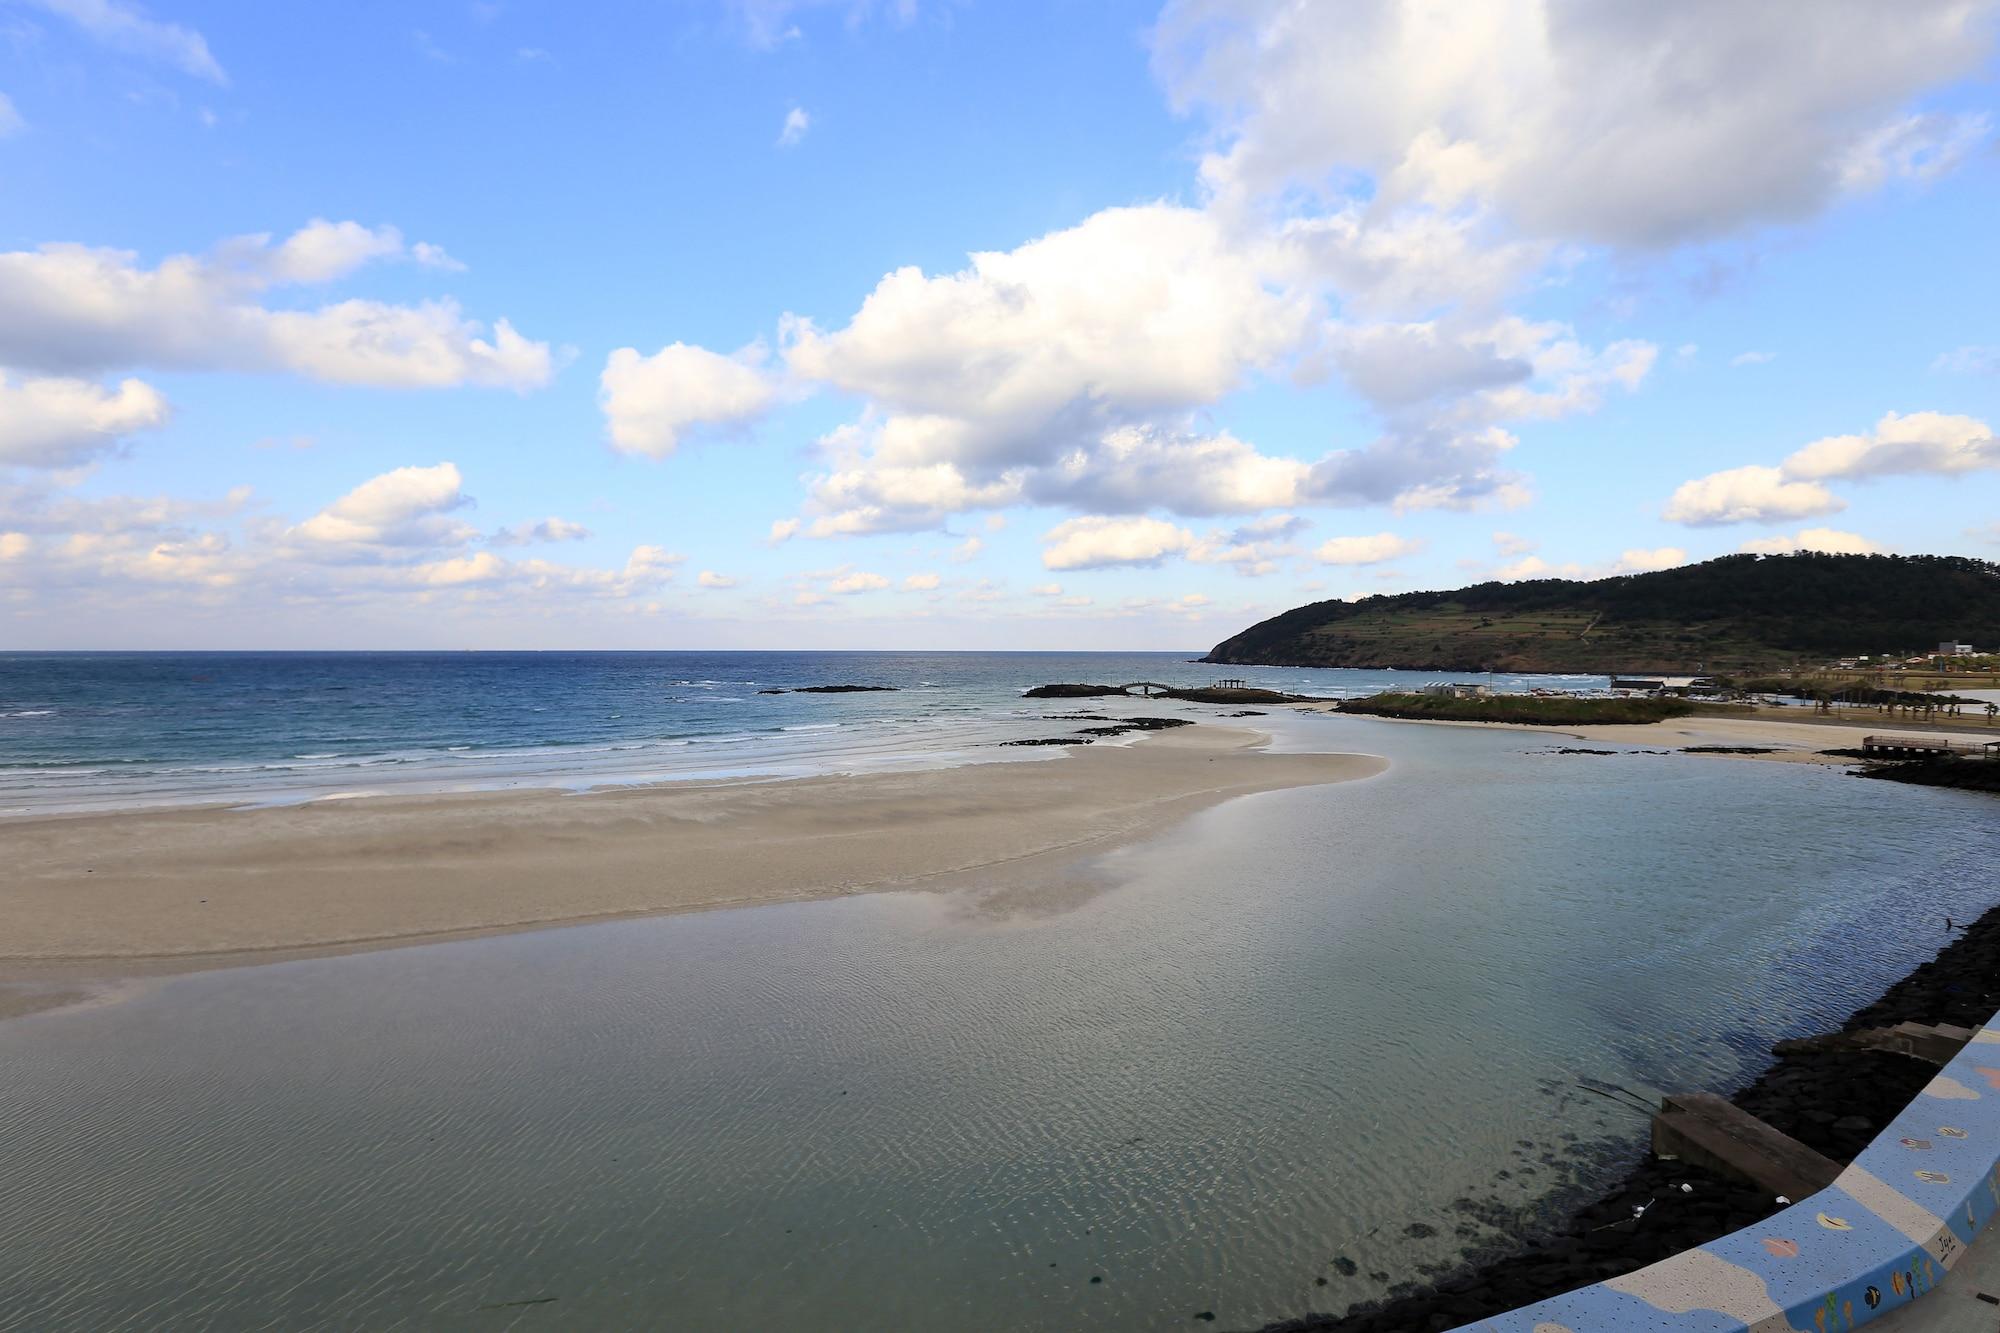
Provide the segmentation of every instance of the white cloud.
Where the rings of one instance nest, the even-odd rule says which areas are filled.
[[[275,282],[306,284],[321,284],[336,280],[375,260],[402,256],[406,251],[400,232],[393,227],[369,228],[353,221],[333,222],[316,218],[284,241],[264,259],[264,267]],[[426,252],[436,248],[424,245]]]
[[[1845,502],[1816,482],[1789,480],[1778,467],[1746,466],[1715,473],[1681,484],[1669,500],[1662,515],[1670,521],[1695,526],[1751,522],[1767,522],[1819,516],[1844,510]]]
[[[1225,432],[1209,436],[1188,436],[1134,425],[1111,431],[1088,445],[1080,446],[1027,476],[1023,490],[1029,500],[1097,512],[1130,513],[1157,507],[1188,515],[1252,512],[1298,503],[1311,466],[1299,460],[1260,454],[1254,447]]]
[[[1330,352],[1350,387],[1383,409],[1405,409],[1443,397],[1455,397],[1525,381],[1535,373],[1531,361],[1501,353],[1490,330],[1465,330],[1456,334],[1434,322],[1416,323],[1337,326],[1331,333]]]
[[[790,540],[800,529],[800,520],[793,518],[772,521],[766,541],[768,545],[780,545]]]
[[[139,6],[120,0],[25,0],[29,3],[68,19],[94,39],[115,50],[174,66],[185,74],[224,86],[229,80],[199,32],[178,24],[150,19]]]
[[[1886,554],[1886,548],[1855,533],[1822,527],[1803,529],[1794,536],[1783,535],[1744,542],[1738,550],[1746,553],[1779,555],[1802,551],[1814,551],[1838,554]]]
[[[836,576],[826,584],[831,593],[847,595],[884,589],[890,587],[890,581],[881,575],[864,571],[857,571]]]
[[[0,92],[0,138],[5,138],[22,132],[26,127],[26,123],[11,100],[4,92]]]
[[[1530,554],[1501,566],[1494,571],[1495,578],[1502,581],[1515,581],[1551,577],[1580,578],[1587,577],[1587,571],[1578,564],[1570,563],[1557,566],[1539,556]]]
[[[1664,546],[1650,549],[1640,548],[1624,550],[1610,572],[1614,574],[1628,574],[1649,572],[1677,567],[1688,563],[1688,554],[1683,548]]]
[[[784,120],[776,142],[779,147],[792,147],[799,143],[805,136],[811,125],[811,117],[804,109],[796,106],[789,110]]]
[[[330,281],[375,258],[406,253],[396,231],[315,220],[275,247],[268,236],[235,237],[206,257],[176,255],[147,270],[131,252],[60,243],[0,254],[0,364],[71,376],[141,365],[177,370],[287,371],[330,382],[412,388],[480,384],[525,390],[546,384],[555,369],[550,347],[523,337],[503,318],[488,326],[465,318],[450,299],[405,306],[352,298],[308,310],[265,308],[258,299],[276,285]]]
[[[1052,582],[1035,585],[1028,589],[1030,595],[1049,598],[1060,597],[1063,591],[1061,584]]]
[[[1730,366],[1738,368],[1766,364],[1776,359],[1776,354],[1771,352],[1754,350],[1741,353],[1731,359]]]
[[[1468,510],[1494,505],[1511,509],[1526,501],[1527,493],[1520,476],[1499,466],[1501,458],[1518,443],[1514,436],[1496,426],[1473,431],[1427,428],[1389,433],[1361,449],[1337,451],[1312,466],[1301,501],[1344,506],[1390,505],[1398,511],[1434,508]]]
[[[1693,525],[1780,521],[1826,515],[1845,509],[1846,503],[1820,483],[1827,480],[1920,474],[1954,477],[1977,470],[2000,469],[2000,444],[1989,425],[1973,417],[1932,412],[1890,413],[1885,414],[1868,433],[1826,437],[1808,444],[1785,458],[1780,467],[1748,466],[1720,472],[1682,484],[1670,499],[1663,515],[1670,520]]]
[[[942,581],[936,572],[925,572],[907,575],[902,582],[902,586],[905,590],[918,591],[936,590]]]
[[[26,534],[19,532],[0,532],[0,561],[11,561],[24,558],[32,549],[34,540]]]
[[[1237,574],[1247,577],[1260,577],[1276,571],[1280,560],[1296,555],[1298,549],[1289,539],[1309,525],[1307,520],[1290,514],[1274,514],[1242,525],[1232,530],[1210,532],[1186,551],[1187,558],[1198,563],[1228,565]]]
[[[738,586],[739,580],[733,577],[722,575],[710,570],[702,570],[697,577],[697,583],[702,589],[717,590],[727,590]]]
[[[953,563],[967,563],[978,557],[984,550],[984,541],[976,536],[970,536],[952,550],[949,557]]]
[[[1492,541],[1497,551],[1503,556],[1518,556],[1534,551],[1539,543],[1533,540],[1505,531],[1495,531],[1492,535]]]
[[[168,404],[154,388],[136,379],[125,379],[114,391],[84,380],[65,378],[13,378],[0,369],[0,464],[39,467],[71,467],[117,448],[129,434],[163,427],[169,416]]]
[[[619,451],[661,458],[671,455],[688,432],[699,427],[736,428],[766,412],[776,397],[776,383],[762,365],[764,349],[754,344],[730,357],[676,341],[647,358],[631,347],[615,349],[608,357],[600,379],[600,405],[606,417],[609,437]]]
[[[1310,301],[1276,289],[1257,254],[1238,245],[1209,213],[1156,203],[1105,211],[1008,252],[976,252],[965,270],[933,277],[909,267],[884,277],[845,328],[826,333],[796,317],[785,322],[787,361],[795,374],[870,398],[882,422],[872,456],[887,466],[957,465],[977,484],[1015,465],[1044,464],[1110,430],[1212,402],[1289,354],[1309,330]]]
[[[1061,522],[1042,536],[1044,566],[1053,570],[1090,569],[1118,566],[1157,566],[1169,555],[1183,553],[1196,543],[1192,532],[1152,517],[1085,516]]]
[[[292,530],[291,536],[318,546],[350,548],[399,547],[431,548],[459,544],[476,535],[473,529],[448,515],[471,502],[462,492],[462,477],[456,466],[446,461],[430,467],[402,467],[368,480]],[[487,567],[497,558],[483,552]]]
[[[586,526],[557,517],[550,517],[535,522],[518,524],[498,531],[487,538],[488,543],[495,546],[516,546],[588,539],[592,534]]]
[[[1372,535],[1339,537],[1323,542],[1313,553],[1320,564],[1352,566],[1379,564],[1422,550],[1422,542],[1403,538],[1386,531]]]
[[[34,554],[0,568],[0,596],[73,600],[82,596],[107,605],[198,607],[244,616],[281,615],[304,605],[335,613],[413,598],[427,606],[446,595],[457,605],[485,601],[519,614],[578,609],[586,602],[623,602],[671,580],[683,558],[658,546],[636,546],[621,568],[593,568],[532,559],[512,560],[474,546],[481,534],[451,516],[467,502],[456,467],[400,468],[369,480],[298,525],[254,514],[250,488],[240,486],[218,501],[116,496],[89,500],[61,493],[44,483],[0,487],[0,532],[20,533],[19,554]],[[209,525],[243,520],[240,537]],[[163,603],[173,590],[195,600]]]
[[[1374,180],[1374,212],[1488,210],[1528,234],[1650,248],[1705,238],[1750,225],[1806,218],[1848,190],[1871,188],[1889,173],[1942,169],[1984,126],[1911,120],[1904,107],[1914,96],[1976,71],[1989,48],[1990,5],[1975,3],[1883,7],[1868,0],[1822,0],[1810,12],[1716,0],[1660,6],[1596,6],[1538,2],[1470,7],[1398,0],[1323,6],[1279,0],[1171,0],[1154,31],[1154,66],[1177,108],[1210,108],[1224,145],[1204,162],[1204,176],[1224,199],[1271,197],[1291,188],[1337,190],[1356,172]]]
[[[1786,458],[1781,466],[1787,477],[1808,480],[1912,474],[1956,475],[1976,470],[2000,468],[2000,442],[1989,425],[1973,417],[1929,412],[1884,414],[1871,433],[1835,436],[1812,442]]]

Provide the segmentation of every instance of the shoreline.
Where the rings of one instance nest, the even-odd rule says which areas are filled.
[[[1641,1158],[1607,1188],[1547,1200],[1541,1226],[1525,1231],[1511,1248],[1468,1250],[1461,1265],[1422,1289],[1393,1291],[1387,1299],[1356,1302],[1341,1313],[1313,1312],[1265,1325],[1259,1333],[1441,1333],[1631,1272],[1753,1225],[1786,1207],[1764,1190],[1688,1163],[1659,1159],[1640,1140]],[[1736,1105],[1844,1167],[1939,1074],[1938,1066],[1883,1050],[1776,1052],[1768,1066],[1724,1095]],[[1926,960],[1847,1016],[1836,1029],[1842,1033],[1905,1022],[1950,1024],[1979,1029],[2000,1009],[2000,904],[1994,905]]]
[[[1802,716],[1720,714],[1695,714],[1652,723],[1553,725],[1439,719],[1382,717],[1371,714],[1345,714],[1396,725],[1441,726],[1559,736],[1588,741],[1644,747],[1668,746],[1675,753],[1692,746],[1770,747],[1770,754],[1718,754],[1710,750],[1705,757],[1712,757],[1847,767],[1858,762],[1851,757],[1821,754],[1821,750],[1853,747],[1860,732],[1890,732],[1935,735],[1978,740],[2000,740],[2000,729],[1968,725],[1955,727],[1881,719],[1832,720],[1801,709]],[[1337,706],[1298,705],[1299,711],[1340,712]]]
[[[1266,754],[1266,733],[1198,724],[1115,746],[1071,747],[1046,762],[999,761],[903,772],[554,791],[371,797],[247,809],[207,807],[20,817],[0,822],[0,856],[15,869],[0,894],[11,927],[0,947],[0,1017],[72,1003],[118,979],[614,919],[904,890],[971,886],[982,890],[981,908],[999,913],[1048,910],[1050,895],[1089,889],[994,883],[1036,860],[1065,863],[1124,843],[1239,795],[1374,776],[1389,762],[1371,754]]]

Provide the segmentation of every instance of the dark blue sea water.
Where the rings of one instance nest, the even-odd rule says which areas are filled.
[[[1054,681],[1209,683],[1225,675],[1299,693],[1345,698],[1441,677],[1434,674],[1205,666],[1186,653],[464,652],[440,653],[0,653],[0,814],[195,801],[260,802],[356,793],[515,786],[580,786],[681,777],[842,771],[998,757],[1035,758],[1034,751],[992,749],[1000,741],[1054,732],[1044,715],[1065,705],[1021,699],[1024,689]],[[840,695],[768,694],[761,690],[842,683],[894,686],[894,692]],[[1602,686],[1603,677],[1501,677],[1498,685]]]

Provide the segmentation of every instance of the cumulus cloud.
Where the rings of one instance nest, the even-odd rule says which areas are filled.
[[[1973,417],[1930,412],[1902,413],[1886,413],[1870,432],[1827,437],[1808,444],[1784,459],[1780,467],[1748,466],[1720,472],[1682,484],[1670,499],[1663,515],[1672,521],[1697,525],[1819,517],[1845,509],[1845,502],[1820,483],[1828,480],[1923,474],[1949,477],[2000,467],[2000,444],[1989,425]]]
[[[553,610],[597,600],[623,601],[670,581],[683,558],[658,546],[636,546],[621,567],[597,568],[532,559],[512,560],[474,546],[481,534],[451,515],[468,502],[455,466],[440,464],[393,470],[371,479],[297,525],[254,514],[250,488],[240,486],[216,501],[118,496],[85,499],[41,483],[0,487],[0,532],[17,534],[16,559],[0,570],[0,587],[17,596],[133,598],[155,606],[159,596],[182,593],[198,604],[252,616],[306,603],[334,610],[400,598],[486,599],[516,610],[532,606]]]
[[[275,287],[331,281],[374,259],[407,252],[395,230],[316,220],[278,245],[263,235],[235,238],[208,256],[175,255],[149,270],[130,252],[62,243],[0,254],[0,363],[60,375],[86,375],[141,364],[169,370],[283,371],[329,382],[411,388],[473,384],[528,390],[546,384],[555,369],[550,347],[522,336],[503,318],[488,326],[465,317],[450,299],[403,305],[351,298],[308,310],[266,308],[259,300]]]
[[[671,455],[692,429],[738,427],[764,414],[778,393],[774,379],[763,367],[764,349],[756,344],[728,357],[694,345],[674,342],[648,358],[629,346],[611,352],[600,377],[600,400],[612,446],[623,452],[661,458]]]
[[[1739,546],[1739,550],[1746,553],[1780,555],[1803,551],[1813,551],[1837,554],[1886,554],[1886,548],[1855,533],[1822,527],[1804,529],[1791,536],[1783,535],[1748,541]]]
[[[1467,330],[1457,336],[1436,322],[1340,326],[1333,331],[1329,352],[1350,386],[1376,405],[1390,409],[1404,409],[1446,396],[1458,397],[1481,390],[1520,383],[1534,375],[1534,365],[1524,358],[1502,354],[1490,330]]]
[[[1468,432],[1426,428],[1390,432],[1360,450],[1339,450],[1312,466],[1303,490],[1303,500],[1339,506],[1387,505],[1400,510],[1440,508],[1466,510],[1489,506],[1514,507],[1526,501],[1527,491],[1521,476],[1500,466],[1502,457],[1518,443],[1513,435],[1495,426]]]
[[[1909,116],[1904,105],[1920,93],[1976,71],[1989,48],[1990,6],[1976,3],[1881,7],[1870,0],[1827,0],[1808,15],[1787,6],[1743,6],[1720,0],[1662,6],[1589,6],[1545,1],[1472,8],[1395,0],[1328,6],[1269,0],[1171,0],[1154,31],[1154,67],[1177,108],[1207,108],[1221,127],[1222,145],[1203,164],[1204,177],[1225,197],[1272,196],[1291,189],[1338,190],[1349,172],[1373,179],[1376,211],[1487,209],[1526,234],[1644,248],[1712,237],[1744,226],[1806,218],[1845,191],[1874,188],[1890,175],[1943,170],[1986,130],[1974,121]]]
[[[1663,515],[1667,520],[1694,526],[1777,521],[1825,515],[1843,510],[1847,503],[1816,482],[1791,480],[1778,468],[1754,465],[1721,471],[1681,484],[1669,499]]]
[[[1337,537],[1328,540],[1315,549],[1314,556],[1323,565],[1358,566],[1384,563],[1420,551],[1423,544],[1386,531],[1371,535]]]
[[[1663,546],[1656,548],[1638,548],[1625,550],[1609,572],[1616,574],[1642,573],[1677,567],[1688,562],[1688,554],[1683,548]]]
[[[803,108],[793,107],[788,111],[775,144],[780,147],[791,147],[803,140],[811,125],[811,117]]]
[[[1205,436],[1189,436],[1155,428],[1132,426],[1111,431],[1087,446],[1081,446],[1027,476],[1020,492],[1031,501],[1099,512],[1130,513],[1157,507],[1188,515],[1253,512],[1297,503],[1311,467],[1300,460],[1266,455],[1226,432]]]
[[[954,463],[979,482],[1021,464],[1044,464],[1110,429],[1213,402],[1258,369],[1276,366],[1309,330],[1310,301],[1275,288],[1257,254],[1237,244],[1213,217],[1199,209],[1158,204],[1105,211],[1008,252],[980,252],[958,273],[932,276],[908,267],[884,277],[846,326],[826,333],[802,318],[787,320],[785,354],[794,374],[872,399],[885,419],[873,453],[886,466]]]
[[[916,591],[928,591],[937,589],[941,582],[940,576],[932,571],[907,575],[902,582],[902,586],[905,590]]]
[[[1973,417],[1929,412],[1900,415],[1891,411],[1880,419],[1873,430],[1863,434],[1832,436],[1810,443],[1785,459],[1782,466],[1787,477],[1810,479],[1918,474],[1955,475],[1976,470],[2000,468],[2000,442],[1989,425]]]
[[[323,547],[357,548],[396,547],[434,548],[462,543],[477,534],[474,529],[449,515],[471,502],[462,491],[462,477],[456,465],[445,462],[427,467],[402,467],[369,479],[290,531],[291,535],[304,542]]]
[[[163,426],[169,417],[168,404],[154,388],[136,379],[125,379],[113,390],[88,381],[63,377],[15,378],[0,369],[0,465],[52,468],[76,466],[119,447],[129,435]]]
[[[891,582],[881,575],[865,571],[856,571],[839,575],[828,581],[827,588],[831,593],[849,595],[889,588]]]
[[[1154,517],[1082,516],[1058,524],[1042,536],[1044,566],[1052,570],[1093,569],[1120,566],[1158,566],[1167,556],[1187,551],[1197,540],[1190,531]]]
[[[701,588],[711,590],[727,590],[738,586],[738,579],[720,574],[710,570],[702,570],[697,577],[697,583]]]

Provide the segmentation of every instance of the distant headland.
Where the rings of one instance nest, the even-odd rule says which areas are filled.
[[[1689,672],[1767,672],[1801,668],[1897,668],[1938,646],[2000,648],[2000,564],[1968,557],[1799,554],[1780,556],[1734,555],[1664,571],[1586,581],[1546,579],[1312,603],[1260,622],[1218,644],[1202,661],[1218,664],[1549,673]]]

